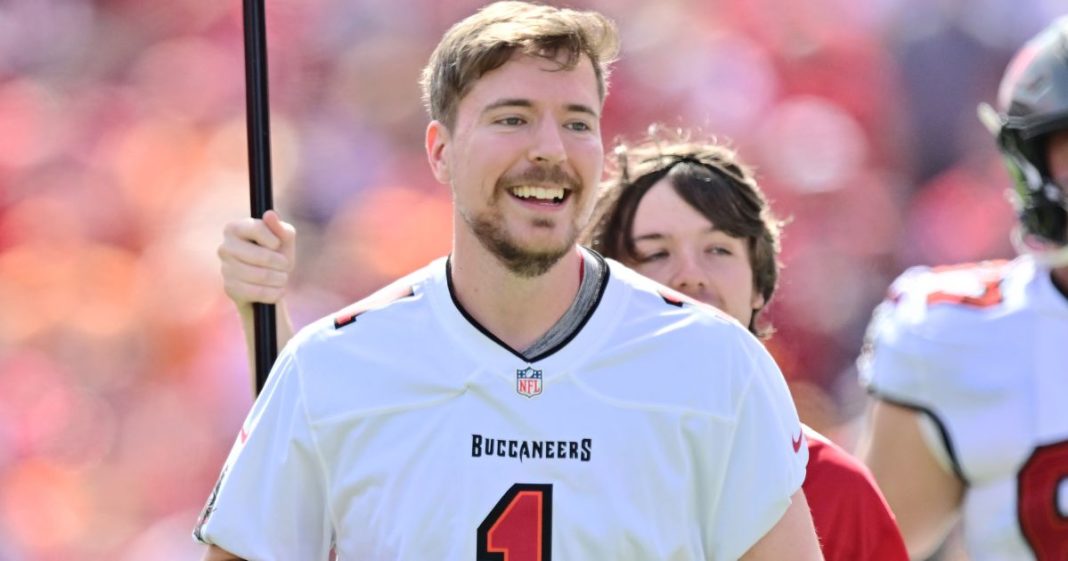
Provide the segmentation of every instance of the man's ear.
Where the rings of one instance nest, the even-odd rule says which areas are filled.
[[[425,145],[428,160],[434,176],[440,183],[447,184],[451,183],[451,173],[449,167],[449,158],[448,150],[450,146],[450,138],[449,131],[445,125],[436,119],[428,124],[426,132]]]
[[[754,286],[753,292],[751,300],[751,308],[753,309],[754,315],[765,307],[767,301],[762,293],[758,288]]]

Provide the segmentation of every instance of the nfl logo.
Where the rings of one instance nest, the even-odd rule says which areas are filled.
[[[517,370],[516,389],[518,394],[531,398],[542,393],[542,371],[534,369],[528,366],[525,370]]]

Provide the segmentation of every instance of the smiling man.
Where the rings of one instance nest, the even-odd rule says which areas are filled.
[[[599,125],[607,70],[618,48],[615,27],[601,15],[517,2],[492,4],[448,30],[424,72],[423,88],[432,119],[425,136],[431,172],[454,193],[452,253],[330,318],[313,323],[288,342],[243,428],[194,534],[209,547],[206,559],[318,560],[333,550],[340,559],[577,560],[821,559],[801,484],[808,450],[794,445],[800,426],[782,377],[762,346],[735,322],[575,244],[591,210],[604,159]],[[229,292],[251,330],[251,294],[268,285],[285,286],[294,233],[270,213],[265,220],[230,224],[221,252]]]

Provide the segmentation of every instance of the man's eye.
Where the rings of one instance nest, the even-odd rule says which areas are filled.
[[[510,126],[518,126],[524,124],[525,120],[519,117],[513,117],[505,117],[496,121],[499,124]]]
[[[651,262],[665,259],[668,257],[668,253],[665,251],[660,251],[652,253],[645,255],[638,255],[638,263],[647,263]]]
[[[587,132],[592,130],[592,127],[588,124],[584,122],[573,122],[566,125],[570,129],[577,132]]]
[[[729,249],[723,246],[712,246],[706,249],[706,253],[717,255],[733,255],[733,252]]]

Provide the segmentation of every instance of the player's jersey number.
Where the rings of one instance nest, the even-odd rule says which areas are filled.
[[[1068,516],[1060,510],[1058,492],[1062,484],[1068,477],[1068,441],[1037,447],[1018,474],[1018,517],[1022,533],[1033,551],[1037,561],[1051,561],[1068,559]]]
[[[528,484],[516,483],[501,498],[485,518],[477,530],[477,561],[551,561],[552,484]]]

